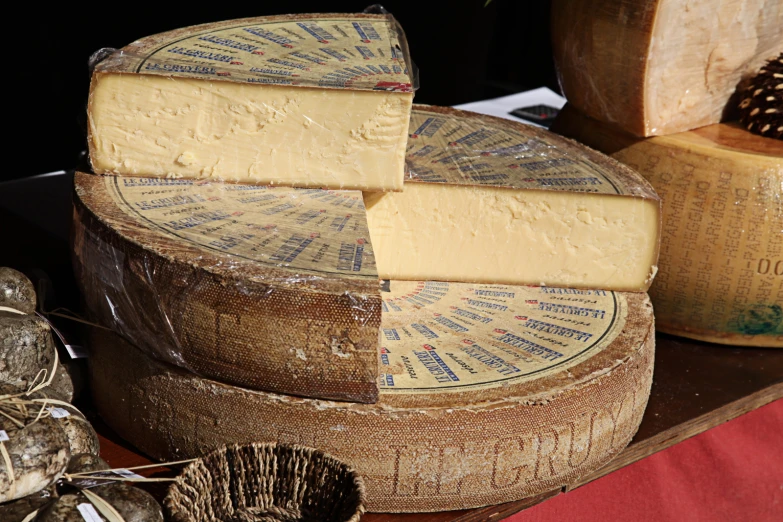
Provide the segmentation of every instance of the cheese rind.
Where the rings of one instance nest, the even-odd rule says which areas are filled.
[[[557,0],[552,3],[552,39],[556,66],[564,94],[572,105],[590,117],[609,123],[637,136],[665,135],[720,122],[739,81],[753,74],[768,60],[783,51],[783,3],[779,0],[700,0],[689,2],[686,10],[679,1],[630,2],[626,0]]]
[[[301,15],[237,20],[188,28],[140,39],[97,65],[91,84],[88,112],[90,156],[95,173],[134,176],[216,179],[263,184],[344,189],[398,190],[402,188],[407,125],[413,98],[405,38],[391,15]]]
[[[410,171],[403,193],[364,193],[364,198],[379,275],[383,279],[466,281],[489,283],[528,284],[627,291],[645,291],[654,277],[660,231],[659,201],[653,190],[638,174],[590,150],[532,127],[472,113],[415,105],[411,122],[411,137],[406,155]]]
[[[446,337],[436,318],[460,319],[453,306],[465,311],[469,304],[451,305],[450,297],[491,289],[451,284],[442,302],[417,307],[405,298],[413,293],[420,299],[437,291],[430,285],[391,281],[391,297],[384,301],[399,307],[383,325],[404,335],[398,341],[390,331],[380,355],[386,357],[395,386],[383,389],[377,405],[312,400],[241,389],[200,378],[155,361],[105,331],[93,330],[89,362],[96,405],[102,417],[121,435],[149,455],[162,459],[178,459],[201,455],[220,445],[262,440],[295,443],[317,448],[350,464],[364,478],[369,511],[398,512],[461,509],[514,500],[562,487],[599,468],[627,445],[641,421],[652,381],[654,342],[651,308],[645,294],[549,293],[546,288],[496,287],[495,292],[515,293],[514,297],[500,297],[496,305],[534,310],[530,296],[571,306],[616,303],[617,309],[608,308],[599,329],[610,333],[606,338],[587,341],[561,336],[569,354],[553,361],[550,353],[525,350],[535,338],[511,314],[482,307],[493,322],[484,327]],[[502,360],[514,362],[524,375],[512,377]],[[452,376],[470,378],[470,369],[481,370],[477,381],[454,381]],[[518,348],[497,340],[516,335]],[[421,325],[438,334],[433,339]],[[580,346],[585,355],[574,358]],[[492,297],[479,298],[490,304]]]
[[[106,177],[77,173],[75,177],[75,206],[72,238],[74,270],[87,306],[98,322],[112,328],[149,353],[202,375],[249,387],[298,395],[368,402],[377,399],[377,348],[381,309],[378,281],[359,192],[277,187],[260,187],[201,181]]]
[[[608,154],[637,170],[654,185],[663,200],[663,234],[658,273],[649,293],[655,308],[657,327],[660,331],[711,342],[748,346],[783,347],[783,171],[783,142],[754,135],[735,124],[718,124],[679,134],[640,140],[582,115],[567,105],[551,128]]]

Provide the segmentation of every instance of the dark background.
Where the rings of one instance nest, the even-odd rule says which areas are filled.
[[[47,6],[37,2],[22,5],[23,16],[9,19],[16,21],[15,37],[5,45],[14,52],[12,57],[6,56],[6,127],[13,135],[6,155],[12,159],[0,175],[1,181],[75,167],[85,144],[85,106],[89,83],[87,60],[92,52],[102,47],[121,47],[144,36],[189,25],[236,18],[277,14],[319,12],[360,12],[372,2],[365,0],[294,0],[275,2],[240,2],[233,0],[218,0],[210,2],[63,2]],[[416,102],[439,105],[451,105],[514,93],[544,85],[558,91],[549,41],[549,0],[493,0],[485,7],[485,0],[424,1],[420,0],[388,0],[381,3],[398,18],[407,34],[412,56],[420,70],[421,86],[415,97]],[[8,67],[9,58],[19,65],[13,73]]]

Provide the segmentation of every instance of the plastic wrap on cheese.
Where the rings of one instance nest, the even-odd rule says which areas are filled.
[[[93,70],[88,107],[90,160],[95,173],[133,176],[222,180],[316,188],[380,190],[402,189],[407,122],[418,77],[400,24],[383,8],[369,8],[365,13],[290,15],[242,19],[190,27],[145,37],[119,50],[100,50],[92,59]]]
[[[77,172],[72,240],[75,272],[87,306],[96,321],[112,329],[152,355],[196,373],[243,386],[298,395],[371,402],[377,397],[377,348],[381,311],[380,290],[360,192],[245,185],[206,181],[97,176]]]
[[[457,281],[463,282],[536,285],[621,291],[646,291],[655,276],[660,234],[660,200],[652,188],[638,173],[592,150],[541,129],[503,119],[447,108],[418,105],[413,107],[407,155],[408,172],[404,192],[364,193],[370,233],[379,274],[382,279]]]

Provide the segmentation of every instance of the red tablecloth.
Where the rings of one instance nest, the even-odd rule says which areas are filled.
[[[600,521],[649,522],[685,521],[692,522],[783,522],[783,400],[779,400],[653,455],[573,491],[563,494],[509,518],[505,522],[596,522]]]

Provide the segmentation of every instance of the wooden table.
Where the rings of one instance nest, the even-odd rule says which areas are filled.
[[[603,468],[564,489],[573,489],[743,414],[783,397],[783,350],[738,348],[715,345],[659,334],[657,338],[656,363],[651,397],[639,431],[629,446],[615,459]],[[499,520],[560,494],[562,490],[555,490],[533,498],[478,509],[435,513],[411,514],[369,514],[362,518],[368,522],[464,522]],[[147,464],[152,462],[124,442],[98,419],[92,418],[101,437],[102,455],[112,467],[128,467]],[[160,499],[165,495],[165,485],[158,483],[143,486]],[[147,472],[148,476],[172,476],[172,470],[160,469]]]

